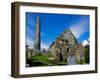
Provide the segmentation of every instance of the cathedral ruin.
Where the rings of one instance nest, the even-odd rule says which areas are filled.
[[[74,35],[69,28],[68,28],[64,30],[61,34],[57,36],[48,49],[49,54],[48,52],[49,55],[50,53],[53,57],[52,56],[53,60],[60,61],[65,61],[66,62],[69,55],[72,54],[76,57],[77,62],[80,63],[80,61],[85,60],[85,57],[84,48],[81,43],[78,42]],[[39,15],[36,19],[36,26],[35,33],[34,44],[34,48],[33,48],[31,53],[30,56],[34,55],[34,53],[41,52],[41,45],[40,47],[41,43],[41,37],[40,32],[41,34],[40,27],[40,19]],[[31,52],[26,52],[28,56],[28,54]],[[28,50],[26,49],[26,51],[30,51]]]
[[[85,56],[84,52],[84,48],[81,43],[78,43],[78,42],[74,35],[68,27],[68,29],[64,29],[66,30],[60,34],[53,42],[50,46],[49,48],[49,52],[50,50],[52,54],[53,55],[59,60],[61,60],[61,57],[64,62],[65,60],[66,62],[68,55],[73,54],[74,54],[77,60],[77,62],[81,62],[79,61],[84,60]]]
[[[79,61],[84,60],[85,56],[84,51],[84,49],[81,43],[78,43],[78,42],[74,35],[69,28],[68,28],[63,31],[65,32],[63,32],[59,35],[57,37],[50,46],[48,50],[49,50],[56,60],[57,58],[59,62],[60,61],[66,61],[68,56],[68,55],[73,54],[74,54],[78,62],[81,62]],[[35,36],[34,45],[34,49],[36,52],[40,51],[41,47],[40,48],[41,41],[40,37],[41,39],[40,32],[41,32],[40,29],[40,18],[41,17],[37,16],[36,21],[36,27]]]

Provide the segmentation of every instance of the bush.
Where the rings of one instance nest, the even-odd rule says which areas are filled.
[[[90,60],[89,62],[89,54],[90,56],[89,51],[89,45],[88,45],[86,46],[85,47],[85,63],[88,64],[89,64]]]

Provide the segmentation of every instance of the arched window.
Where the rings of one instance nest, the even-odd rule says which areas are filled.
[[[67,48],[67,54],[69,52],[69,48]]]
[[[66,42],[67,43],[69,43],[67,39]]]

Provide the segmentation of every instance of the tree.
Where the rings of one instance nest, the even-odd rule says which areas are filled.
[[[87,45],[83,48],[85,48],[85,60],[86,64],[89,64],[90,63],[89,58],[89,54],[90,56],[89,51],[89,45]]]

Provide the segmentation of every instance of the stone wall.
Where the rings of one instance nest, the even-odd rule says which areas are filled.
[[[50,50],[53,56],[54,54],[55,58],[57,58],[59,61],[61,56],[63,57],[63,61],[67,61],[67,58],[69,54],[74,54],[76,58],[76,59],[79,63],[82,58],[83,60],[85,55],[84,54],[84,49],[81,43],[79,44],[72,32],[71,33],[70,29],[66,29],[64,32],[59,35],[51,45],[49,49],[49,52]]]

